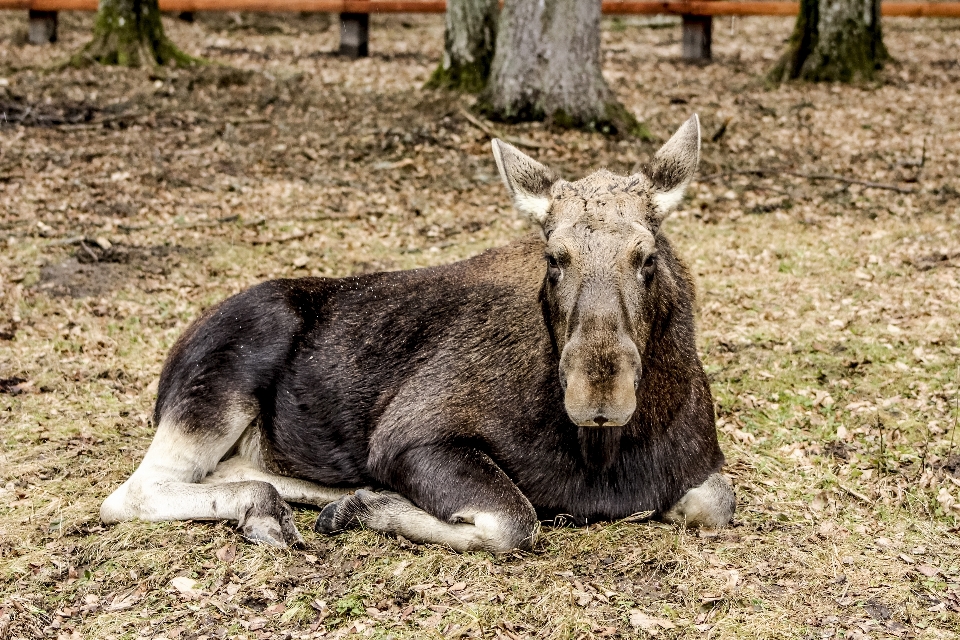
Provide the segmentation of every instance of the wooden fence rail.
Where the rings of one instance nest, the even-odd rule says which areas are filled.
[[[205,12],[226,11],[336,13],[444,13],[447,6],[445,0],[159,0],[161,11],[180,12]],[[800,3],[780,0],[763,1],[703,0],[631,1],[607,0],[602,3],[604,13],[610,15],[653,15],[657,14],[717,16],[721,15],[797,15]],[[931,17],[960,18],[960,2],[882,2],[881,9],[882,16]],[[69,11],[97,11],[98,0],[0,0],[0,10]]]
[[[339,13],[341,17],[341,52],[353,58],[367,55],[370,14],[403,13],[443,13],[446,9],[446,0],[158,0],[161,11],[184,13],[226,11],[274,12]],[[684,57],[693,60],[709,59],[713,16],[789,16],[798,14],[799,2],[777,0],[766,1],[746,0],[742,2],[732,0],[667,0],[663,1],[603,0],[603,13],[610,15],[651,15],[662,14],[683,16]],[[30,42],[39,44],[56,40],[57,11],[97,11],[98,0],[0,0],[0,10],[26,10],[30,12]],[[881,2],[882,16],[960,18],[960,2]]]

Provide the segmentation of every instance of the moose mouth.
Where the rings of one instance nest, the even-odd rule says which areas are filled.
[[[631,369],[599,381],[590,380],[578,372],[574,372],[562,377],[565,381],[564,405],[568,416],[575,425],[588,428],[603,428],[624,426],[631,420],[636,408],[636,392],[638,377]]]

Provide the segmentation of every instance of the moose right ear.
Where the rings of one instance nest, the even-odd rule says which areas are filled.
[[[559,179],[550,169],[524,154],[513,146],[498,139],[493,139],[491,143],[494,157],[502,179],[513,199],[515,207],[541,225],[545,222],[550,206],[550,188]]]

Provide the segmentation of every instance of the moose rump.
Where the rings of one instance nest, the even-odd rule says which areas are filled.
[[[494,156],[515,205],[542,229],[509,245],[448,266],[339,279],[307,278],[266,282],[230,298],[204,313],[179,339],[163,367],[154,419],[159,429],[140,467],[102,504],[101,517],[107,523],[129,520],[222,519],[236,521],[246,538],[279,546],[301,543],[288,502],[320,506],[316,529],[329,533],[358,525],[460,550],[530,548],[542,519],[563,513],[578,522],[619,519],[641,511],[693,525],[722,526],[733,516],[733,490],[719,472],[724,460],[717,441],[710,389],[695,350],[691,277],[658,227],[691,179],[699,157],[699,124],[695,116],[660,150],[647,173],[620,178],[602,170],[578,182],[567,182],[508,145],[494,141]]]

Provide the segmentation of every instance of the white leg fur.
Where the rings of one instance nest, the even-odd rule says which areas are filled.
[[[230,420],[224,422],[225,433],[204,443],[202,437],[186,433],[179,425],[161,420],[157,433],[142,462],[130,478],[107,498],[101,508],[101,520],[107,524],[136,519],[152,521],[189,520],[229,520],[238,522],[244,534],[250,538],[280,547],[303,541],[293,524],[289,506],[283,503],[274,487],[263,481],[246,481],[212,485],[197,485],[233,446],[256,415],[247,411],[236,410]]]
[[[496,513],[473,511],[454,514],[455,523],[444,522],[417,507],[401,496],[390,493],[376,493],[365,490],[360,490],[339,504],[328,506],[318,519],[318,529],[332,531],[323,522],[325,517],[344,519],[343,511],[347,512],[347,518],[357,517],[363,526],[380,532],[400,535],[414,542],[441,544],[460,552],[475,550],[485,550],[493,552],[504,552],[519,548],[530,548],[539,532],[538,524],[533,531],[520,534],[500,515]],[[342,526],[349,526],[349,521],[343,521]]]
[[[264,471],[253,462],[238,455],[223,461],[217,465],[216,469],[202,480],[203,485],[217,485],[245,481],[258,481],[270,483],[279,493],[282,498],[287,501],[322,507],[351,493],[353,491],[325,487],[303,480],[278,475]]]
[[[723,475],[717,473],[711,475],[703,484],[688,491],[663,517],[667,521],[685,525],[689,527],[719,528],[728,525],[732,519],[735,510],[736,502],[733,487],[729,480]]]

